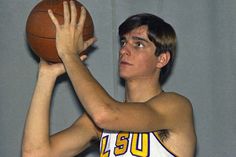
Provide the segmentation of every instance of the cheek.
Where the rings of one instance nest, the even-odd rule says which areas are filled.
[[[156,66],[157,62],[155,58],[151,57],[145,57],[147,58],[142,58],[139,62],[139,68],[144,69],[142,70],[152,71],[156,69]]]
[[[147,75],[155,73],[156,69],[156,67],[151,64],[146,64],[141,66],[140,65],[140,69],[139,67],[141,73],[145,75]]]

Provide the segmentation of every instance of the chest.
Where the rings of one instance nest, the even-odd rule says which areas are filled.
[[[174,157],[174,156],[168,149],[163,146],[159,140],[156,132],[142,133],[138,133],[118,132],[103,132],[103,133],[100,144],[100,150],[101,154],[100,157],[113,157],[117,156],[122,157],[129,157],[133,156],[140,157],[153,157],[158,155],[160,157]]]

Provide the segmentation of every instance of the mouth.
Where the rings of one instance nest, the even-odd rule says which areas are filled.
[[[120,61],[120,65],[129,65],[127,66],[133,65],[131,63],[124,61]]]

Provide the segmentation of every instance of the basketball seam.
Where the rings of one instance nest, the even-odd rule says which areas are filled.
[[[45,37],[39,36],[29,32],[27,32],[27,34],[32,36],[44,39],[57,39],[54,37]],[[92,35],[89,33],[87,34],[83,34],[83,36]]]

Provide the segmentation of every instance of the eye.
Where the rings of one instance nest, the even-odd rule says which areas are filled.
[[[121,48],[122,47],[126,45],[127,41],[125,40],[121,40],[120,43]]]
[[[143,43],[138,41],[139,42],[135,42],[134,46],[136,47],[143,48],[144,46],[144,44]]]

